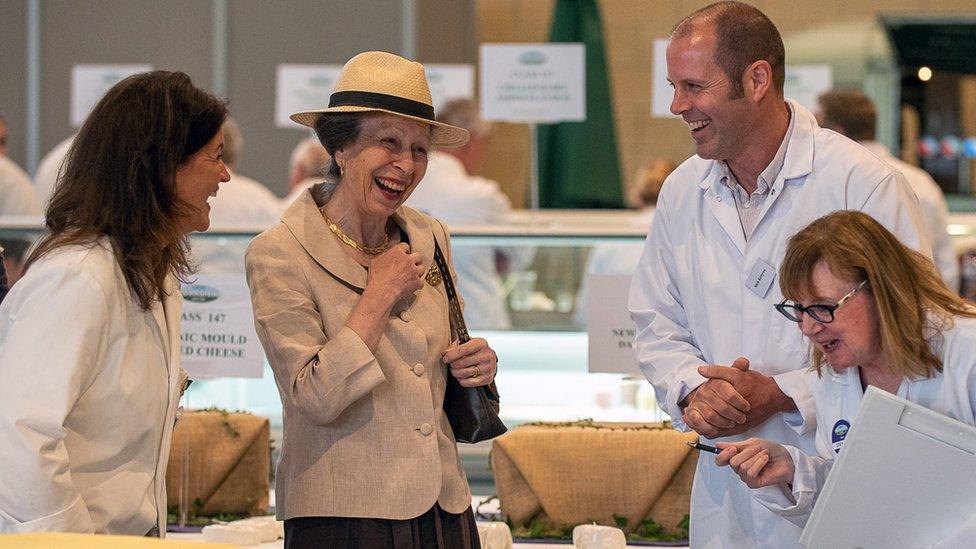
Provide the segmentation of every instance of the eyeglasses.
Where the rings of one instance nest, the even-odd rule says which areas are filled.
[[[850,292],[839,299],[834,305],[816,304],[805,307],[793,302],[784,299],[781,303],[775,305],[776,310],[788,319],[794,322],[802,323],[802,315],[806,314],[816,321],[824,324],[831,323],[834,319],[835,311],[847,301],[869,281],[865,280],[859,284]]]

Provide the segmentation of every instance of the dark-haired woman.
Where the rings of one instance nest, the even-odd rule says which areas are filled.
[[[467,141],[467,130],[435,122],[423,66],[386,52],[366,52],[347,62],[326,109],[293,115],[292,119],[315,128],[320,140],[333,158],[329,183],[316,186],[293,202],[280,223],[253,240],[245,259],[257,330],[270,362],[282,400],[284,435],[276,479],[276,512],[285,522],[285,547],[462,548],[479,546],[467,483],[458,456],[454,434],[442,408],[448,375],[466,386],[486,385],[495,377],[496,357],[483,338],[454,346],[442,276],[454,276],[436,267],[435,248],[439,246],[449,269],[450,243],[444,227],[437,221],[402,205],[426,173],[427,156],[432,147],[459,145]]]
[[[178,281],[190,273],[186,235],[209,227],[207,201],[229,177],[222,161],[220,127],[226,116],[225,104],[195,87],[184,73],[157,71],[129,77],[112,88],[96,106],[74,140],[61,178],[46,210],[47,233],[28,258],[26,272],[0,307],[0,438],[3,442],[3,462],[0,468],[0,532],[51,531],[141,535],[165,533],[166,499],[164,483],[174,417],[185,376],[180,367],[179,343],[181,308]]]

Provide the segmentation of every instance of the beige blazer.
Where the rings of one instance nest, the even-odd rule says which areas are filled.
[[[415,298],[397,303],[374,355],[345,323],[366,285],[367,271],[348,256],[323,221],[313,195],[318,196],[327,188],[319,185],[296,200],[284,213],[281,223],[257,236],[246,251],[245,264],[258,334],[274,372],[283,406],[284,435],[276,479],[276,503],[278,519],[308,516],[328,516],[406,519],[421,515],[437,503],[448,512],[461,513],[470,506],[470,493],[459,461],[455,439],[443,409],[447,370],[439,355],[451,342],[447,297],[443,285],[425,285]],[[450,262],[449,238],[440,222],[403,206],[392,217],[407,234],[412,250],[420,253],[426,266],[434,263],[434,233]]]

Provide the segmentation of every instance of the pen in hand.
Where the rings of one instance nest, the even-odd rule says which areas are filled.
[[[718,448],[696,442],[686,441],[686,444],[692,448],[695,449],[716,454],[721,454],[722,450]]]

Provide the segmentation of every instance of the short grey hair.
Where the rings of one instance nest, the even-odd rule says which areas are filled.
[[[222,131],[224,140],[223,147],[223,159],[225,164],[229,167],[233,169],[240,157],[240,153],[243,148],[244,142],[239,126],[234,119],[228,116],[222,126]]]
[[[491,123],[481,118],[479,102],[474,99],[466,98],[464,99],[456,99],[448,101],[440,110],[436,117],[436,121],[458,127],[468,130],[474,136],[480,137],[485,135],[491,131]]]
[[[302,140],[295,147],[291,155],[289,165],[292,170],[300,166],[308,173],[318,175],[324,177],[327,173],[328,167],[331,160],[331,156],[317,138],[308,137]]]

